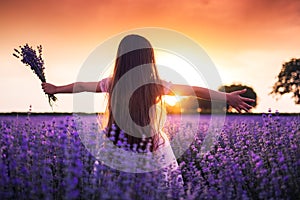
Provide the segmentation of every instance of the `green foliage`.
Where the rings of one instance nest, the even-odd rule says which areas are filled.
[[[296,104],[300,104],[300,59],[296,59],[294,58],[287,62],[283,63],[282,68],[277,78],[278,78],[277,82],[274,84],[272,92],[269,94],[282,95],[288,93],[293,93],[293,97]]]
[[[218,90],[221,91],[229,93],[232,92],[239,90],[247,89],[247,91],[243,94],[240,95],[243,97],[245,97],[250,98],[255,100],[255,102],[246,102],[253,107],[256,107],[257,105],[257,95],[253,88],[245,85],[237,84],[233,84],[228,86],[229,85],[220,86]],[[230,108],[227,104],[227,109],[229,112]]]

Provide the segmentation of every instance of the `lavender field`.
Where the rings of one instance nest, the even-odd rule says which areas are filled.
[[[261,116],[228,116],[218,138],[210,152],[203,154],[199,153],[205,136],[208,122],[205,118],[198,125],[198,132],[194,132],[195,140],[178,160],[182,173],[184,184],[183,188],[158,187],[161,177],[154,172],[139,174],[121,172],[104,165],[93,157],[87,150],[81,141],[77,130],[78,126],[72,116],[62,116],[58,117],[46,116],[0,117],[0,148],[1,153],[0,166],[0,199],[154,199],[300,199],[300,123],[299,116],[281,116],[277,114],[266,113]],[[167,121],[165,129],[170,135],[181,125],[176,117],[172,116]],[[81,126],[88,132],[97,133],[98,124],[91,122],[87,116]],[[193,116],[188,116],[192,122]]]

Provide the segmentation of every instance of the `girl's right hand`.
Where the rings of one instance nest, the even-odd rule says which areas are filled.
[[[57,86],[53,85],[54,84],[46,83],[45,82],[41,84],[42,86],[42,88],[46,94],[55,94],[56,92]]]
[[[244,89],[242,90],[240,90],[229,93],[226,93],[227,101],[228,104],[234,108],[240,113],[241,113],[243,109],[244,111],[249,112],[249,110],[253,107],[246,102],[255,102],[255,100],[253,99],[240,96],[240,94],[242,94],[246,92],[248,90]]]

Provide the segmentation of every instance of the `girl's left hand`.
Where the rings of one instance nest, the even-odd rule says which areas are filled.
[[[239,95],[244,93],[248,90],[245,89],[241,90],[240,90],[229,93],[226,94],[227,102],[228,104],[234,108],[240,113],[241,113],[243,109],[244,111],[249,112],[249,111],[252,107],[252,106],[245,102],[255,102],[255,100],[250,98],[242,97]]]
[[[41,84],[42,86],[42,88],[46,94],[55,94],[56,92],[57,85],[56,87],[55,85],[48,83],[45,82]]]

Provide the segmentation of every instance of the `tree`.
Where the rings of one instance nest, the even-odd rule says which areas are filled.
[[[255,100],[255,102],[246,102],[253,107],[256,107],[257,105],[257,95],[253,88],[252,88],[249,86],[238,84],[233,84],[228,86],[229,85],[220,86],[218,90],[221,91],[230,93],[238,90],[247,89],[247,91],[243,94],[240,96],[250,98]],[[227,107],[227,111],[230,112],[231,112],[231,106],[230,108],[228,104]]]
[[[287,62],[283,63],[282,68],[277,78],[278,78],[277,82],[274,84],[272,92],[269,94],[282,95],[288,93],[293,93],[293,97],[296,104],[300,104],[300,59],[296,59],[294,58]]]

